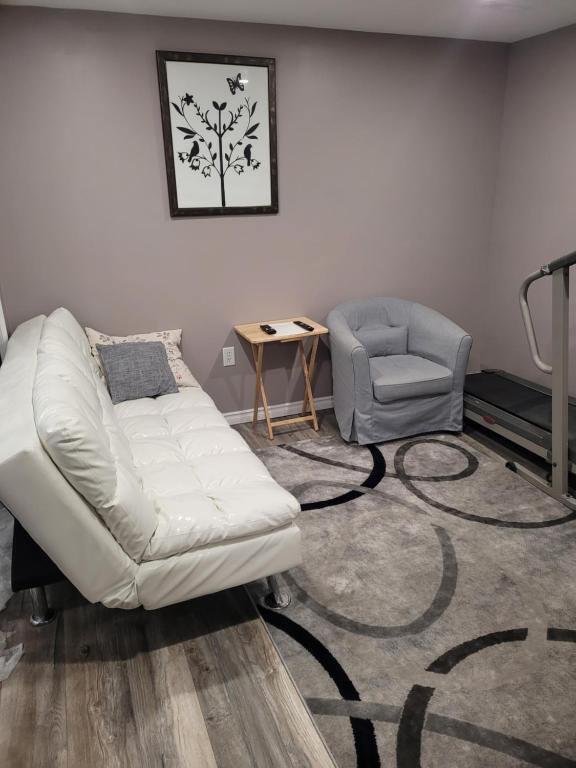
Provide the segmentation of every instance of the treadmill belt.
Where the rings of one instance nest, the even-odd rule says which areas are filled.
[[[522,385],[496,373],[489,373],[483,372],[466,376],[465,387],[465,393],[473,396],[505,411],[547,431],[551,431],[551,397],[538,391]]]
[[[465,381],[465,393],[484,401],[547,432],[551,432],[551,396],[496,373],[483,372],[467,375]],[[576,450],[576,407],[569,404],[569,444],[571,452]]]

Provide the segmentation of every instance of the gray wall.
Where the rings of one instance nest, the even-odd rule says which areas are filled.
[[[518,288],[524,277],[542,264],[576,249],[576,27],[571,27],[515,44],[511,49],[504,115],[496,200],[495,204],[488,286],[485,296],[485,318],[480,355],[483,363],[490,367],[501,367],[519,375],[549,383],[549,377],[537,371],[529,355],[517,301]],[[543,356],[550,361],[550,342],[551,280],[544,280],[532,288],[531,293]],[[574,390],[576,358],[572,344],[571,384]],[[575,321],[571,322],[573,337]]]
[[[505,45],[96,13],[0,8],[0,286],[10,328],[32,315],[65,304],[83,323],[117,334],[180,326],[184,329],[184,357],[224,411],[250,407],[254,374],[249,359],[230,331],[232,324],[302,313],[321,319],[340,300],[370,295],[393,295],[417,300],[444,312],[479,338],[484,320],[483,286],[508,50]],[[277,60],[280,214],[275,216],[173,220],[169,219],[154,50],[166,49],[274,56]],[[291,351],[283,346],[270,355],[269,387],[272,403],[295,399],[300,395],[290,371]],[[237,367],[222,368],[220,347],[234,342],[237,347]],[[319,394],[330,393],[329,363],[324,353],[317,388]]]

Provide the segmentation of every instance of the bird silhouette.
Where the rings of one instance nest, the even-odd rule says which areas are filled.
[[[199,145],[198,141],[195,140],[192,145],[189,155],[189,161],[191,161],[199,152]]]
[[[249,144],[245,146],[244,151],[244,157],[246,158],[247,162],[247,166],[250,166],[252,161],[252,156],[251,152],[252,146],[253,145]]]

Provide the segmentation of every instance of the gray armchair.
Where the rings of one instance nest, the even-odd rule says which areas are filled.
[[[441,314],[420,304],[393,298],[374,298],[343,303],[328,314],[332,362],[334,409],[342,437],[346,440],[366,444],[435,431],[461,431],[463,415],[463,385],[472,339],[466,332]]]

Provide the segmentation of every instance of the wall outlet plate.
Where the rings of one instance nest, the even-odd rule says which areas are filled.
[[[222,348],[222,354],[223,366],[235,366],[235,346],[227,347]]]

